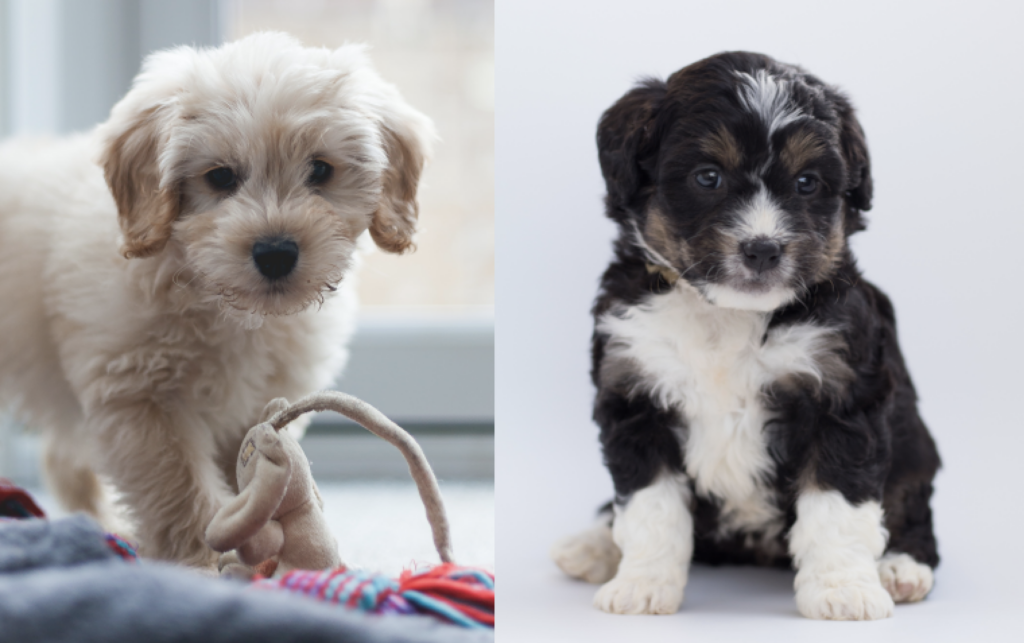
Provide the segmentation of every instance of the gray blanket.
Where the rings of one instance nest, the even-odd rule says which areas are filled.
[[[0,523],[0,643],[83,642],[140,642],[155,643],[193,641],[208,643],[313,642],[326,641],[372,643],[411,642],[492,643],[494,632],[466,630],[425,617],[366,615],[284,593],[248,590],[241,584],[201,576],[189,571],[155,563],[132,564],[121,559],[106,544],[101,529],[84,515],[57,520],[29,520]]]

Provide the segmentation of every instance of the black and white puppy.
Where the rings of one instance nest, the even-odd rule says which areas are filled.
[[[724,53],[690,65],[666,80],[644,80],[604,113],[596,135],[607,192],[607,215],[619,225],[614,260],[605,273],[594,309],[593,380],[597,388],[594,413],[616,494],[612,512],[589,531],[557,544],[552,555],[567,574],[603,584],[595,598],[597,608],[616,613],[673,613],[681,606],[690,560],[796,566],[796,606],[805,617],[830,619],[876,619],[892,616],[894,602],[921,600],[931,589],[938,559],[929,502],[940,457],[916,409],[916,395],[899,349],[892,305],[885,295],[861,277],[846,240],[865,225],[860,212],[871,208],[872,182],[866,141],[849,102],[839,91],[800,69],[754,53]]]

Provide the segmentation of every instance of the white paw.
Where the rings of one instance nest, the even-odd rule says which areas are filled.
[[[596,584],[604,583],[615,577],[621,557],[621,552],[612,539],[611,529],[605,524],[599,524],[589,530],[561,540],[552,547],[550,556],[563,572],[572,577]]]
[[[673,578],[662,576],[653,578],[649,577],[617,577],[603,585],[595,595],[594,605],[605,612],[621,614],[672,614],[677,612],[683,600],[685,578]]]
[[[814,581],[801,585],[796,594],[797,609],[803,616],[814,619],[837,620],[874,620],[892,617],[895,602],[880,583],[852,580],[842,584]]]
[[[883,586],[897,603],[920,601],[931,591],[934,581],[934,577],[932,569],[926,565],[916,561],[908,554],[889,552],[878,563],[878,570],[880,579]]]

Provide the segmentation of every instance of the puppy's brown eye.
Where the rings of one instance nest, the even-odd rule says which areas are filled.
[[[319,185],[324,183],[330,179],[333,173],[333,168],[329,163],[318,159],[313,161],[310,173],[307,180],[310,185]]]
[[[696,182],[702,187],[708,189],[716,189],[721,186],[722,178],[719,171],[712,169],[706,169],[698,172],[694,175]]]
[[[234,188],[237,183],[237,176],[231,168],[225,167],[220,167],[210,170],[205,174],[205,178],[208,184],[214,189],[220,191],[228,191]]]
[[[796,181],[796,189],[798,193],[805,196],[814,194],[818,190],[819,184],[818,179],[814,176],[809,174],[805,174],[798,177]]]

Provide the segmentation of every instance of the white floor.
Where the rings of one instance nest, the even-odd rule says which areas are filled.
[[[590,605],[597,586],[567,579],[548,561],[542,551],[523,551],[523,555],[511,559],[503,548],[501,560],[502,587],[499,596],[499,643],[583,641],[598,643],[605,641],[784,641],[788,642],[939,641],[1024,641],[1024,623],[1020,616],[1023,596],[1019,585],[1014,578],[1005,578],[1002,587],[979,587],[977,571],[967,560],[946,560],[937,574],[937,586],[923,603],[897,606],[894,618],[882,621],[853,623],[811,621],[798,616],[793,599],[792,573],[782,570],[696,567],[692,570],[683,608],[672,616],[624,616],[604,614]]]
[[[350,566],[393,575],[416,563],[435,564],[439,562],[423,507],[414,485],[410,482],[318,482],[330,527],[338,542],[343,561]],[[494,569],[494,487],[492,483],[474,482],[442,482],[440,486],[448,514],[456,563]],[[62,513],[52,497],[41,489],[30,489],[32,494],[48,515],[56,517]]]
[[[423,506],[413,484],[400,482],[322,483],[320,488],[331,529],[338,541],[342,558],[348,565],[395,575],[414,561],[432,564],[439,562]],[[449,482],[440,484],[449,518],[456,563],[494,569],[494,552],[495,532],[493,484],[473,482]]]
[[[625,616],[604,614],[590,605],[597,586],[568,579],[549,561],[548,548],[556,539],[588,526],[597,506],[612,495],[594,440],[566,438],[566,434],[596,432],[582,423],[574,428],[537,421],[530,432],[547,437],[544,450],[520,440],[503,440],[506,433],[499,432],[499,563],[498,643],[712,641],[716,643],[762,641],[833,643],[872,641],[983,642],[1024,641],[1024,566],[1020,538],[1023,529],[1019,490],[1019,454],[1024,446],[1020,438],[1005,439],[999,449],[978,441],[969,417],[950,416],[942,419],[964,430],[943,435],[941,443],[945,466],[938,479],[934,507],[942,563],[936,572],[936,587],[923,603],[897,606],[894,618],[875,622],[848,623],[811,621],[798,616],[793,597],[791,572],[756,568],[698,567],[692,571],[682,609],[672,616]]]

